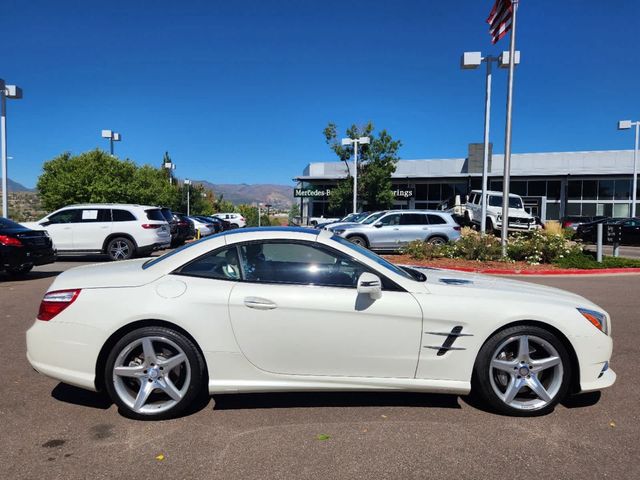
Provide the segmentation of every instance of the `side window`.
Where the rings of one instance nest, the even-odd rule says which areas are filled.
[[[57,213],[49,217],[47,221],[51,224],[57,224],[78,223],[80,220],[80,214],[81,210],[77,209],[69,209]]]
[[[401,215],[399,214],[389,214],[391,215],[387,215],[382,218],[377,222],[375,223],[380,223],[384,226],[393,225],[399,225]]]
[[[265,243],[251,243],[240,246],[242,269],[246,280],[255,282],[327,286],[355,288],[360,274],[367,271],[365,267],[343,254],[303,243],[283,242],[269,242]]]
[[[491,195],[493,196],[489,196],[489,206],[496,207],[498,207],[502,206],[502,197]]]
[[[440,224],[446,224],[447,222],[442,216],[434,214],[427,214],[429,224],[435,225]]]
[[[111,217],[109,209],[82,209],[81,214],[81,222],[84,223],[107,222],[111,222]]]
[[[232,246],[224,249],[215,251],[205,255],[185,265],[179,269],[178,273],[184,275],[207,278],[236,281],[241,279],[241,270],[236,247]]]
[[[401,215],[401,219],[400,224],[403,225],[424,225],[428,223],[424,214],[406,213]]]
[[[476,194],[472,194],[469,199],[469,202],[473,204],[476,204],[477,200],[477,196]]]
[[[135,221],[136,219],[135,217],[130,211],[118,209],[113,209],[112,212],[112,217],[114,222]]]

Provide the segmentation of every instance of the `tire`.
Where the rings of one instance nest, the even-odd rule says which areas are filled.
[[[231,223],[230,225],[230,229],[238,229],[239,227],[239,225],[235,223]]]
[[[443,245],[447,243],[447,239],[441,236],[433,236],[428,239],[427,242],[428,243],[432,245]]]
[[[367,248],[368,248],[368,243],[365,237],[358,235],[353,235],[348,238],[349,241],[354,244],[360,246]]]
[[[135,247],[132,241],[124,237],[115,237],[108,242],[106,252],[112,261],[126,260],[131,259],[134,255],[135,251]]]
[[[495,226],[491,217],[487,217],[486,220],[485,227],[485,231],[487,232],[491,232],[491,233],[495,232]]]
[[[23,265],[19,267],[11,267],[7,268],[7,274],[12,277],[18,277],[16,278],[22,277],[26,275],[33,269],[33,265]]]
[[[468,211],[465,211],[464,216],[464,220],[465,226],[472,226],[472,221],[470,215]]]
[[[555,335],[549,331],[536,326],[521,325],[507,328],[495,334],[481,348],[475,363],[472,381],[472,392],[492,410],[502,414],[521,417],[543,415],[552,411],[556,405],[566,397],[572,379],[572,366],[570,357],[562,341]]]
[[[196,401],[205,384],[205,370],[204,361],[199,351],[189,339],[180,333],[166,327],[145,327],[126,334],[112,348],[107,358],[104,374],[106,390],[123,415],[129,418],[141,420],[159,420],[173,418],[181,414]]]

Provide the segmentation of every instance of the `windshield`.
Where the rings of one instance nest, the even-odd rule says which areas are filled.
[[[356,245],[340,236],[334,235],[331,239],[361,254],[374,261],[379,265],[407,279],[416,280],[411,274],[374,253],[366,248]]]
[[[387,212],[383,211],[381,212],[377,212],[372,214],[360,223],[366,224],[370,224],[374,222],[379,218]]]
[[[509,208],[518,209],[522,209],[523,207],[521,198],[516,197],[509,197]],[[500,207],[502,206],[502,196],[497,196],[493,195],[489,197],[489,206]]]

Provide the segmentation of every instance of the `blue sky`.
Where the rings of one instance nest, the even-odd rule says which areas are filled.
[[[177,164],[177,176],[223,183],[289,183],[309,162],[334,160],[321,132],[330,120],[341,128],[370,120],[403,141],[402,159],[465,157],[468,142],[482,142],[484,78],[482,71],[460,71],[459,56],[465,49],[494,53],[508,49],[507,39],[492,47],[485,22],[493,0],[427,1],[414,0],[232,1],[39,1],[3,0],[0,78],[24,87],[24,100],[9,102],[9,178],[34,187],[43,162],[65,151],[77,153],[108,144],[100,138],[100,129],[110,128],[122,133],[123,141],[116,145],[116,153],[140,163],[159,164],[166,149]],[[632,133],[615,130],[617,119],[640,119],[640,66],[636,36],[640,7],[636,0],[605,2],[594,0],[521,0],[517,46],[522,52],[522,64],[517,68],[514,113],[513,152],[632,148]],[[495,152],[503,152],[506,70],[494,74],[492,137]]]

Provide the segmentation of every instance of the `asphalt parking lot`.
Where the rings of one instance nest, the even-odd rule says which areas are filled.
[[[618,382],[600,397],[592,395],[571,400],[544,417],[526,419],[502,417],[476,408],[458,396],[393,393],[328,393],[217,395],[192,416],[164,422],[137,422],[122,417],[106,397],[67,386],[33,372],[25,357],[25,333],[35,317],[42,295],[57,273],[83,262],[62,262],[36,269],[25,281],[0,280],[0,317],[3,329],[0,338],[0,443],[2,447],[0,479],[110,479],[114,478],[239,479],[304,479],[343,478],[394,479],[430,478],[640,479],[640,384],[636,367],[640,351],[639,343],[640,275],[581,277],[526,277],[526,281],[559,287],[584,295],[606,308],[613,317],[614,354],[611,367],[618,373]]]

